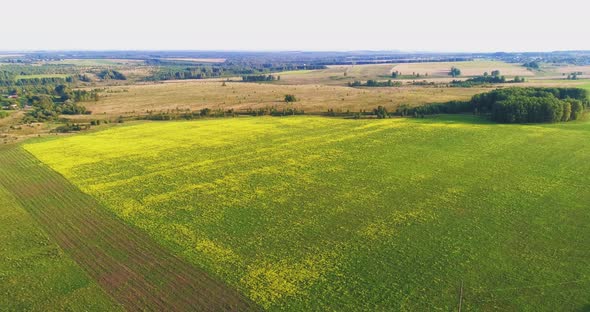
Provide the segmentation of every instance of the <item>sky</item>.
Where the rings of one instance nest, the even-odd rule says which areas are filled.
[[[0,51],[30,50],[257,50],[274,51],[297,50],[320,51],[385,50],[448,52],[465,52],[590,50],[590,0],[407,0],[403,1],[353,0],[236,0],[192,1],[180,0],[150,1],[103,0],[99,1],[71,0],[30,0],[26,1],[7,1],[0,6]]]

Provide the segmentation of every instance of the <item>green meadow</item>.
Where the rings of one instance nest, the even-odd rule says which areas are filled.
[[[463,284],[462,306],[467,311],[512,310],[526,311],[587,310],[590,304],[590,206],[590,122],[574,122],[545,125],[498,125],[470,116],[442,116],[425,119],[351,120],[309,117],[212,119],[190,122],[152,122],[113,127],[99,132],[41,140],[24,145],[25,149],[92,196],[126,222],[147,232],[151,237],[181,257],[219,277],[268,310],[409,311],[456,310]]]

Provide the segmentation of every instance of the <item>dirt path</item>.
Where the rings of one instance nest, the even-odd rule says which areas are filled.
[[[0,147],[0,184],[15,195],[21,204],[39,223],[48,235],[117,301],[130,311],[243,311],[260,310],[257,306],[233,289],[201,270],[176,257],[161,247],[142,232],[124,223],[88,195],[84,194],[60,175],[41,163],[17,145]]]

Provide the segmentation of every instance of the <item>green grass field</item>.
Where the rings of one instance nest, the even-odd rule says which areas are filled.
[[[464,284],[463,308],[467,311],[513,310],[526,311],[584,310],[590,308],[590,239],[588,205],[590,201],[590,122],[544,125],[497,125],[469,116],[442,116],[430,119],[350,120],[308,117],[219,119],[190,122],[160,122],[117,127],[98,132],[26,144],[26,149],[131,224],[142,229],[178,255],[220,277],[269,310],[417,311],[457,309],[460,282]]]
[[[258,310],[256,306],[234,290],[203,271],[174,256],[143,233],[125,224],[90,196],[81,192],[63,177],[40,162],[16,144],[0,147],[0,237],[2,241],[0,252],[0,310],[19,311],[25,310],[48,311],[108,311],[125,310],[223,311],[231,309],[243,311]]]
[[[40,229],[38,224],[20,204],[16,197],[0,184],[0,239],[2,243],[0,247],[0,311],[114,311],[119,309],[97,283],[93,280]],[[5,161],[13,155],[7,152],[7,147],[0,147],[0,164],[6,165]],[[7,179],[3,173],[2,180]]]

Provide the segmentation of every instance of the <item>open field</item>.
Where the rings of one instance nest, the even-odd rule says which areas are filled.
[[[412,311],[455,310],[458,302],[459,285],[464,284],[463,306],[465,310],[585,311],[590,303],[590,239],[588,205],[590,198],[590,121],[543,125],[497,125],[469,116],[441,116],[430,119],[349,120],[312,117],[215,119],[190,122],[151,122],[29,144],[25,148],[130,224],[139,227],[180,256],[220,277],[269,310]],[[118,235],[115,242],[129,236]]]
[[[112,311],[121,310],[100,287],[41,230],[35,221],[19,203],[17,199],[0,183],[0,240],[2,244],[0,248],[0,310],[7,311]],[[11,156],[7,147],[0,147],[0,167],[4,168],[7,164],[7,158]],[[1,179],[7,178],[3,174]]]
[[[577,72],[582,72],[583,75],[590,75],[590,66],[584,66],[564,65],[558,66],[552,65],[554,66],[550,66],[544,67],[544,69],[550,71],[555,72],[561,74],[569,74]]]
[[[417,105],[454,100],[466,100],[475,94],[484,92],[490,88],[425,88],[417,87],[361,89],[337,86],[311,85],[301,85],[295,86],[268,84],[246,83],[228,83],[224,88],[220,82],[198,81],[180,82],[140,85],[109,88],[116,93],[102,93],[99,102],[85,102],[85,106],[96,115],[104,114],[116,116],[128,113],[143,113],[147,110],[190,109],[194,110],[207,107],[211,109],[241,109],[267,107],[272,106],[289,107],[284,101],[285,94],[294,94],[300,100],[291,105],[307,112],[325,112],[330,108],[345,111],[371,110],[380,105],[392,110],[402,104]]]
[[[0,263],[2,270],[0,277],[8,283],[1,283],[2,300],[9,299],[3,307],[13,307],[17,310],[31,308],[41,311],[71,308],[75,311],[93,309],[97,311],[116,310],[116,306],[106,299],[98,285],[127,311],[159,310],[197,310],[201,311],[256,310],[255,306],[235,291],[204,272],[178,259],[135,228],[126,225],[103,207],[93,198],[81,192],[59,174],[44,165],[17,145],[10,145],[0,148],[0,200],[9,205],[0,205],[3,213],[0,222],[8,228],[0,228],[3,240],[1,255],[6,261]],[[56,242],[69,258],[56,247]],[[74,260],[80,267],[75,266],[70,258]],[[38,227],[44,230],[47,237]]]
[[[422,63],[407,63],[396,65],[392,70],[401,72],[404,75],[409,75],[414,72],[419,73],[422,75],[427,73],[430,76],[438,76],[447,77],[450,70],[453,66],[458,68],[462,71],[461,76],[481,76],[485,72],[491,73],[494,70],[500,70],[501,74],[507,76],[534,76],[534,72],[528,70],[524,67],[517,64],[512,64],[495,61],[472,61],[470,62],[444,62]]]

